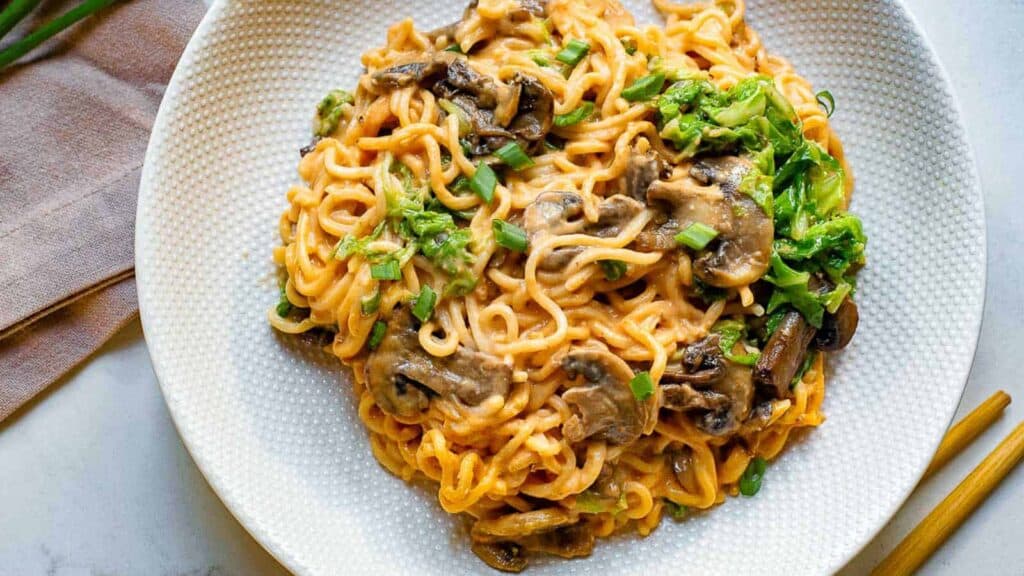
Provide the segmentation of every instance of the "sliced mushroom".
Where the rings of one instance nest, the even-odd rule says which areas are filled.
[[[642,202],[647,202],[647,192],[650,185],[661,178],[668,169],[667,165],[652,149],[645,153],[641,153],[634,147],[630,154],[620,190],[624,195]]]
[[[365,366],[365,374],[369,388],[377,403],[385,412],[401,417],[413,417],[427,408],[431,397],[440,396],[453,398],[467,405],[477,405],[495,395],[506,396],[511,382],[511,367],[489,355],[460,346],[451,356],[436,357],[423,350],[419,343],[418,333],[409,310],[401,309],[393,314],[384,337],[377,349],[369,354]]]
[[[636,243],[638,249],[648,251],[667,250],[677,247],[673,236],[697,222],[713,227],[719,235],[703,249],[698,251],[693,262],[693,272],[700,280],[712,286],[726,288],[751,284],[764,275],[768,268],[774,232],[772,220],[752,198],[738,189],[743,176],[751,167],[748,160],[729,156],[699,160],[690,170],[690,178],[713,189],[696,191],[693,185],[685,181],[668,182],[656,181],[649,186],[647,193],[648,204],[661,205],[664,213],[660,219],[653,220],[646,230],[638,236]]]
[[[793,379],[806,357],[808,346],[815,336],[815,329],[807,323],[798,311],[789,311],[782,318],[766,344],[754,368],[753,377],[756,386],[767,391],[775,398],[783,398],[787,396]]]
[[[823,318],[822,325],[815,335],[813,344],[816,349],[826,351],[835,351],[844,348],[851,340],[856,330],[859,320],[857,304],[847,296],[834,314],[826,313]]]
[[[512,83],[520,88],[521,92],[518,99],[518,114],[514,117],[509,125],[509,130],[519,139],[527,143],[525,147],[529,153],[536,152],[538,147],[542,147],[544,138],[552,127],[554,114],[554,98],[551,92],[537,80],[527,75],[519,73],[513,79]]]
[[[525,512],[516,512],[492,518],[486,518],[476,521],[471,530],[471,535],[474,540],[480,542],[498,541],[525,536],[547,531],[574,523],[578,519],[564,508],[556,507],[551,507]]]
[[[571,525],[559,528],[545,533],[537,534],[521,540],[523,547],[532,552],[539,552],[556,555],[563,558],[571,558],[587,556],[591,554],[594,546],[595,536],[589,525],[581,523]]]
[[[614,237],[621,233],[622,229],[645,209],[643,204],[625,196],[616,194],[603,200],[599,206],[599,214],[597,222],[587,223],[583,217],[583,200],[578,194],[571,192],[546,192],[539,195],[524,211],[524,223],[532,245],[545,237],[580,233],[603,238]],[[578,246],[555,248],[538,263],[538,269],[545,271],[554,271],[563,270],[585,248]]]
[[[528,564],[523,547],[513,542],[474,542],[470,549],[490,567],[500,571],[515,573],[523,571]]]
[[[656,394],[641,402],[633,394],[630,383],[634,375],[632,370],[626,362],[612,353],[596,348],[578,348],[570,351],[562,361],[562,368],[570,378],[581,377],[581,381],[562,393],[562,397],[570,406],[574,413],[563,425],[562,434],[571,442],[578,442],[590,437],[616,444],[627,444],[637,439],[650,421],[656,417]]]
[[[661,382],[663,408],[676,411],[701,411],[696,419],[696,426],[706,433],[717,436],[734,433],[750,415],[754,394],[750,368],[725,359],[719,346],[720,338],[718,334],[712,334],[686,348],[683,357],[682,370],[666,370]]]

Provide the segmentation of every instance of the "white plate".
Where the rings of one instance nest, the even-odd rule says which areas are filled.
[[[355,85],[362,50],[382,44],[387,24],[410,15],[425,29],[457,18],[464,3],[343,1],[271,2],[217,1],[185,51],[161,106],[147,154],[139,198],[136,247],[139,293],[146,338],[170,410],[188,449],[218,494],[249,531],[285,565],[299,574],[460,574],[486,571],[470,551],[462,523],[442,513],[429,486],[408,486],[375,463],[339,364],[303,342],[272,333],[263,315],[278,298],[271,255],[286,188],[296,180],[297,150],[309,141],[312,107],[329,88]],[[851,346],[836,363],[824,407],[829,420],[773,463],[757,498],[735,500],[684,523],[666,522],[646,540],[629,535],[599,543],[591,557],[573,561],[536,559],[527,573],[678,574],[822,574],[838,569],[881,528],[913,488],[953,415],[971,365],[982,312],[985,266],[984,219],[977,177],[949,85],[920,31],[897,2],[751,1],[747,15],[772,52],[787,57],[819,88],[831,89],[839,106],[834,120],[858,179],[853,208],[863,218],[869,238],[869,265],[860,276],[861,327]],[[626,2],[642,23],[659,21],[647,1]]]

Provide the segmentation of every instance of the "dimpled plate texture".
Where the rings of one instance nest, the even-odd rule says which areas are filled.
[[[443,513],[429,484],[407,485],[376,464],[341,367],[306,340],[276,335],[266,324],[265,311],[278,300],[271,250],[278,243],[277,224],[288,185],[297,181],[298,149],[309,141],[313,106],[330,88],[354,86],[360,70],[360,53],[383,43],[388,23],[412,16],[423,30],[458,18],[463,3],[340,1],[238,1],[217,1],[187,48],[163,100],[149,147],[139,198],[136,251],[142,320],[155,368],[173,417],[192,456],[227,506],[266,548],[297,574],[463,574],[489,571],[470,551],[464,523]],[[646,540],[631,534],[599,542],[592,556],[578,561],[534,558],[529,574],[822,574],[838,569],[888,520],[912,489],[953,415],[970,368],[981,316],[985,270],[983,209],[977,178],[953,97],[928,45],[906,12],[894,2],[760,0],[749,3],[748,16],[772,52],[788,57],[819,88],[830,88],[839,106],[834,120],[858,180],[852,208],[862,216],[869,238],[869,264],[862,274],[858,296],[862,324],[851,346],[835,360],[825,406],[828,422],[789,448],[770,468],[757,498],[737,498],[681,524],[667,520]],[[661,22],[649,3],[626,2],[642,23]]]

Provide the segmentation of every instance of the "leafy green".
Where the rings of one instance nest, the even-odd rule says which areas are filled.
[[[340,89],[331,90],[318,104],[314,126],[314,134],[321,137],[325,137],[331,135],[337,128],[343,113],[345,107],[354,103],[354,97],[350,92]]]
[[[624,494],[617,498],[607,497],[590,490],[586,490],[576,495],[574,508],[578,511],[583,513],[592,514],[609,513],[616,514],[627,509],[627,505]]]
[[[747,339],[747,326],[743,321],[730,319],[731,320],[720,320],[712,327],[711,331],[720,335],[719,342],[719,346],[723,354],[728,360],[744,365],[751,366],[755,364],[760,356],[760,352],[749,352],[745,354],[738,354],[734,352],[735,345]]]
[[[684,505],[678,504],[668,499],[664,499],[664,507],[674,520],[683,520],[689,513],[689,508]]]

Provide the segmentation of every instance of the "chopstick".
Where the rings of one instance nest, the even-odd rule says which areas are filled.
[[[872,576],[904,575],[914,572],[966,519],[976,509],[1001,481],[1024,457],[1024,423],[1021,423],[928,515],[904,539],[872,572]]]
[[[1001,390],[996,392],[950,429],[944,437],[931,462],[919,482],[924,481],[944,466],[950,460],[957,455],[993,423],[1011,401],[1011,397],[1005,392]]]

